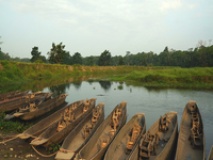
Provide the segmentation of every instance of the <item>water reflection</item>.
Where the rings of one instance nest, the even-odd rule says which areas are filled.
[[[72,85],[77,89],[81,88],[82,81],[75,81],[77,82],[73,82]]]
[[[109,90],[111,86],[111,82],[109,81],[108,81],[103,80],[99,81],[100,86],[105,90]]]
[[[62,85],[54,86],[49,87],[49,91],[55,95],[59,95],[63,93],[66,93],[66,89],[69,89],[70,84],[60,84]]]

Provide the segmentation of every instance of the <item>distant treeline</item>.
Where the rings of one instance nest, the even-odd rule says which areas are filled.
[[[142,66],[169,66],[192,67],[213,67],[213,45],[209,46],[200,45],[200,46],[194,49],[193,48],[185,51],[177,50],[170,50],[167,46],[161,53],[157,54],[151,51],[149,52],[142,52],[135,54],[130,53],[132,52],[126,52],[126,56],[112,56],[110,51],[106,50],[101,53],[100,56],[94,56],[82,57],[81,53],[77,52],[72,55],[67,51],[65,50],[65,46],[61,43],[57,44],[57,45],[53,43],[50,52],[47,53],[48,57],[42,56],[40,51],[38,47],[33,47],[31,53],[32,58],[30,59],[11,58],[9,55],[5,53],[0,50],[0,60],[24,61],[25,62],[40,63],[61,64],[72,65],[76,64],[90,66],[117,66],[121,65]]]

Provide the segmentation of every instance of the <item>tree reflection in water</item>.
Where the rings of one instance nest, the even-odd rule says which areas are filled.
[[[100,80],[102,81],[99,81],[100,86],[105,90],[109,90],[111,86],[112,85],[110,81]]]

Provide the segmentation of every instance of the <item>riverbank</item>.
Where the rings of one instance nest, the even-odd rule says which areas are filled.
[[[133,66],[84,66],[76,65],[72,66],[68,65],[52,64],[28,63],[13,62],[5,61],[0,61],[0,87],[2,88],[2,92],[7,92],[7,91],[20,89],[25,90],[34,88],[41,89],[45,87],[77,81],[92,79],[105,79],[113,81],[124,81],[136,85],[140,85],[148,87],[163,88],[179,88],[200,89],[204,89],[213,90],[213,68],[211,67],[182,68],[178,67],[155,67]]]

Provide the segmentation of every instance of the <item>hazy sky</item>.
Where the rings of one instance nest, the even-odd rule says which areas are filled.
[[[152,51],[156,53],[163,51],[166,46],[178,50],[185,50],[196,47],[198,41],[202,40],[209,44],[213,38],[213,0],[0,0],[0,35],[3,42],[0,46],[3,52],[9,53],[11,57],[31,58],[31,51],[34,46],[38,46],[43,55],[47,56],[47,52],[51,49],[52,42],[58,44],[61,42],[66,46],[65,49],[72,55],[76,52],[80,52],[83,57],[94,55],[99,55],[105,50],[109,50],[112,56],[119,55],[125,56],[127,50],[134,54],[141,52],[147,52]]]

